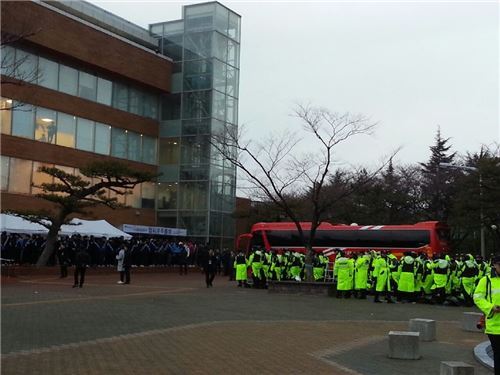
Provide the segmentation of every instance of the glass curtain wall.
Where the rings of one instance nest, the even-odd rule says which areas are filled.
[[[189,235],[216,248],[232,247],[234,243],[234,220],[232,216],[235,206],[236,171],[233,165],[221,157],[210,143],[211,133],[229,127],[234,128],[238,123],[238,99],[240,40],[240,16],[217,2],[184,6],[182,20],[150,25],[151,35],[158,37],[160,52],[174,60],[172,94],[162,99],[161,126],[159,147],[160,169],[163,173],[158,199],[158,225],[172,226],[174,220],[177,227],[187,229]]]

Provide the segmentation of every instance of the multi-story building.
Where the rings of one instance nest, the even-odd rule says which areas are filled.
[[[219,3],[214,2],[184,6],[182,20],[151,25],[148,31],[89,3],[81,1],[24,1],[1,3],[2,21],[1,164],[1,187],[2,209],[42,208],[47,203],[33,196],[38,190],[32,185],[47,181],[47,176],[37,171],[41,165],[54,165],[72,173],[79,174],[79,168],[91,161],[104,159],[124,161],[139,170],[163,173],[157,183],[146,183],[136,187],[131,194],[117,196],[128,208],[116,210],[100,207],[93,210],[92,217],[104,218],[117,226],[129,224],[187,229],[188,236],[218,246],[230,246],[234,239],[234,211],[236,176],[234,167],[220,156],[211,145],[211,134],[228,126],[237,126],[240,25],[240,17]]]

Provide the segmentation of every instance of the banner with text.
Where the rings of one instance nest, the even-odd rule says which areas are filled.
[[[172,228],[164,227],[148,226],[125,224],[123,224],[122,230],[127,233],[131,233],[153,235],[176,236],[187,236],[187,229]]]

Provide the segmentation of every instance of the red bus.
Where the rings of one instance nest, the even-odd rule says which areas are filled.
[[[325,222],[321,223],[317,230],[313,247],[316,252],[323,252],[326,256],[334,257],[336,250],[340,249],[347,252],[362,252],[370,250],[387,250],[399,257],[406,251],[425,252],[430,256],[437,253],[445,253],[449,251],[449,229],[444,223],[433,221],[428,221],[409,225],[368,225],[362,226],[358,225],[332,224]],[[267,223],[261,222],[253,225],[250,233],[240,235],[237,239],[237,249],[249,251],[253,246],[259,246],[267,250],[288,249],[292,251],[305,252],[304,247],[301,242],[295,223],[291,222],[273,222]],[[307,240],[311,227],[311,222],[301,222]]]

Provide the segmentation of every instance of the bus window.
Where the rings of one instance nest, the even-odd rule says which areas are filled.
[[[264,247],[264,242],[262,236],[262,231],[256,231],[258,232],[254,232],[252,238],[250,242],[250,249],[252,249],[254,247]]]

